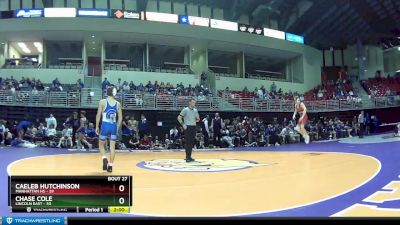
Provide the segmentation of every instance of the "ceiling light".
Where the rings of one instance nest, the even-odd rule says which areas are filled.
[[[92,38],[96,37],[94,36],[96,35],[91,35]]]
[[[92,48],[94,50],[97,48]]]
[[[23,52],[28,54],[32,52],[27,48],[22,48],[22,50]]]
[[[398,51],[400,51],[400,47],[398,47]]]
[[[20,48],[27,48],[26,44],[21,42],[19,42],[18,45]]]
[[[42,48],[42,43],[38,42],[34,42],[34,46],[37,48]]]

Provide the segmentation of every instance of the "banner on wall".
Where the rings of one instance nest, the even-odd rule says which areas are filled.
[[[156,12],[145,12],[145,20],[152,21],[161,22],[174,23],[178,23],[178,21],[179,19],[177,14],[160,13]]]
[[[109,10],[107,9],[97,9],[85,8],[81,8],[83,9],[78,9],[78,16],[81,17],[96,17],[105,18],[109,17]]]
[[[210,19],[208,18],[199,17],[183,15],[180,15],[179,18],[179,23],[182,24],[186,24],[196,26],[200,26],[209,27],[210,25]]]
[[[286,40],[297,43],[304,44],[304,37],[302,36],[297,35],[289,33],[286,33]]]
[[[189,16],[185,15],[179,15],[179,24],[188,25],[189,25]]]
[[[111,10],[111,16],[112,18],[123,19],[141,19],[140,14],[140,13],[135,11],[129,10],[128,10],[115,9]]]
[[[285,40],[285,32],[272,29],[266,28],[264,28],[264,36],[266,36],[279,39]]]
[[[255,26],[244,24],[239,24],[239,31],[242,32],[250,33],[252,34],[263,35],[263,28]]]
[[[211,19],[210,22],[210,27],[220,29],[222,29],[234,31],[238,31],[238,23],[234,22],[227,21],[221,20]]]
[[[76,17],[77,11],[75,8],[45,8],[44,11],[44,17]]]
[[[44,9],[39,9],[39,8],[37,9],[23,9],[15,10],[15,17],[18,18],[30,18],[39,17],[43,17],[44,13]]]

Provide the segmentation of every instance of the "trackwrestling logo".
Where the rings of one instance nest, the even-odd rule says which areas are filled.
[[[66,220],[62,217],[9,217],[5,218],[3,217],[2,223],[5,224],[13,225],[22,224],[26,225],[45,224],[60,225],[64,225],[65,221]]]
[[[262,164],[255,162],[246,160],[232,159],[200,159],[193,162],[188,163],[181,159],[158,159],[156,160],[144,161],[137,164],[137,166],[147,169],[166,171],[181,172],[219,172],[236,170],[247,169],[255,167],[263,166],[267,166],[277,164],[273,163]]]

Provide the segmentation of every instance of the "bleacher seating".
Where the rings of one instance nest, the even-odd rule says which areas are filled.
[[[393,95],[399,95],[400,93],[400,77],[392,78],[383,78],[379,77],[377,78],[370,78],[367,80],[363,80],[362,79],[361,84],[366,91],[369,95],[374,94],[375,97],[385,96],[387,95],[387,91],[390,90],[391,91]]]
[[[338,90],[337,86],[334,82],[329,83],[329,82],[323,85],[319,85],[316,87],[304,93],[304,98],[306,101],[319,100],[331,100]],[[356,92],[354,88],[352,83],[348,81],[344,84],[342,89],[345,95],[340,98],[342,99],[346,99],[348,93],[351,91],[356,95]],[[318,97],[318,93],[320,89],[326,90],[322,97]]]

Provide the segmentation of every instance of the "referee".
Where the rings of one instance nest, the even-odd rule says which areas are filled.
[[[196,122],[200,122],[200,118],[197,109],[195,108],[196,102],[194,99],[190,99],[189,102],[189,106],[184,108],[180,113],[177,118],[178,122],[182,125],[183,129],[184,129],[185,141],[186,162],[191,162],[196,161],[191,157],[192,151],[192,149],[195,143],[196,129]]]

